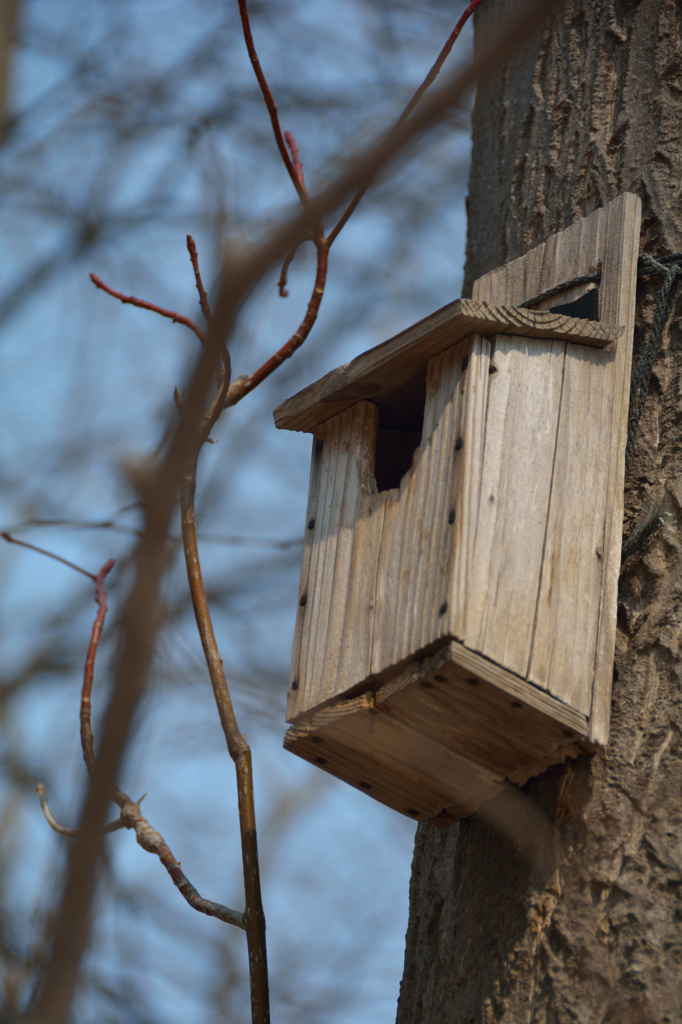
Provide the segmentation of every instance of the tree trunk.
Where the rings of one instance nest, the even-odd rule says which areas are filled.
[[[415,844],[405,965],[397,1024],[471,1024],[481,1022],[548,1024],[678,1024],[682,1018],[682,801],[680,634],[682,630],[682,564],[679,535],[673,526],[662,529],[625,563],[621,579],[610,742],[604,753],[556,767],[524,787],[547,815],[553,855],[530,866],[512,840],[478,814],[444,830],[420,825]],[[642,249],[656,256],[681,250],[682,126],[682,2],[673,0],[567,0],[475,101],[466,282],[515,257],[627,190],[643,199]],[[664,495],[677,523],[682,516],[682,449],[679,420],[682,410],[682,349],[678,303],[659,351],[627,481],[625,532]],[[638,283],[634,360],[647,337],[660,277]],[[518,0],[485,0],[476,16],[476,38],[480,44],[513,9]]]

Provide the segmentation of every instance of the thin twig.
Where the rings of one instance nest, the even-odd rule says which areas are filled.
[[[393,131],[399,129],[407,120],[427,90],[435,81],[464,25],[483,0],[472,0],[463,13],[424,80],[413,95],[394,127]],[[375,174],[372,174],[358,189],[337,223],[328,236],[328,244],[330,248],[354,212],[371,183]]]
[[[309,234],[298,240],[290,247],[283,260],[280,275],[277,286],[280,296],[284,298],[288,296],[289,292],[286,286],[287,280],[288,270],[300,246],[307,241],[313,241],[313,236]]]
[[[38,783],[35,788],[44,817],[52,829],[59,834],[67,838],[76,839],[80,836],[79,830],[66,827],[58,823],[51,812],[46,795],[44,784]],[[125,827],[124,820],[120,817],[104,826],[103,831],[104,834],[110,834]]]
[[[5,541],[15,544],[44,555],[67,566],[95,581],[96,576],[73,563],[47,550],[27,542],[12,537],[10,533],[3,531],[0,535]]]
[[[305,208],[309,203],[309,197],[305,188],[300,181],[294,165],[289,155],[281,129],[276,103],[262,69],[255,47],[251,30],[246,0],[238,0],[239,9],[247,51],[269,114],[274,135],[281,157],[302,204]]]
[[[174,855],[160,833],[154,829],[139,810],[139,803],[127,799],[121,808],[121,818],[123,826],[134,831],[137,843],[145,850],[157,856],[167,871],[177,889],[193,909],[242,929],[246,927],[243,914],[223,905],[203,898],[186,877]]]
[[[112,520],[81,520],[61,518],[48,519],[30,518],[14,524],[11,528],[12,531],[35,527],[65,527],[84,530],[109,530],[139,537],[143,531],[138,528],[121,526]],[[198,533],[198,541],[239,546],[263,547],[277,549],[287,549],[303,545],[303,541],[299,538],[280,540],[268,537]],[[166,539],[176,545],[182,538],[170,533]],[[12,538],[12,543],[20,543],[16,539]],[[5,531],[0,532],[0,536],[4,536]],[[42,552],[49,555],[48,551]]]
[[[206,345],[206,336],[199,326],[189,318],[177,312],[171,311],[147,301],[133,296],[127,296],[120,292],[116,291],[107,285],[95,273],[90,273],[90,277],[95,286],[125,304],[130,304],[140,308],[146,309],[185,326],[194,332],[202,344]]]
[[[317,256],[317,268],[314,286],[305,316],[297,330],[280,349],[250,376],[241,376],[233,382],[228,393],[227,406],[235,405],[271,374],[304,343],[316,321],[325,287],[328,265],[328,246],[325,239],[322,243],[316,242]]]
[[[195,516],[195,498],[197,463],[200,451],[224,407],[230,384],[227,378],[217,393],[201,426],[193,456],[188,462],[180,486],[181,525],[188,583],[198,629],[220,720],[230,755],[234,762],[236,771],[245,897],[244,926],[246,931],[249,956],[252,1018],[253,1024],[268,1024],[270,1019],[265,926],[265,918],[262,903],[257,845],[251,752],[246,738],[240,731],[231,699],[207,601],[198,549]]]
[[[107,612],[107,597],[104,585],[104,580],[115,564],[115,559],[111,559],[106,562],[95,576],[96,598],[98,609],[92,628],[90,641],[86,658],[81,695],[80,718],[80,731],[83,757],[90,776],[96,763],[94,748],[94,739],[91,726],[91,694],[94,675],[94,667],[97,650]]]
[[[208,326],[210,327],[213,318],[207,294],[204,287],[199,266],[197,250],[192,236],[188,234],[186,240],[191,262],[194,270],[196,286],[199,293],[200,305]],[[219,386],[225,375],[225,365],[226,359],[224,355],[216,371]],[[182,403],[180,393],[176,387],[174,394],[174,398],[179,411],[182,412]]]
[[[187,246],[195,276],[196,285],[199,295],[200,305],[207,323],[210,327],[212,320],[212,314],[207,294],[203,284],[198,261],[198,256],[195,243],[191,235],[187,234]]]
[[[299,154],[298,148],[293,134],[286,130],[284,134],[285,141],[290,151],[295,175],[298,182],[307,199],[310,199],[305,182],[302,165]]]
[[[203,898],[185,876],[166,842],[141,813],[139,808],[140,800],[135,801],[115,786],[111,798],[120,806],[121,816],[103,827],[102,834],[108,834],[123,828],[134,830],[138,844],[148,851],[158,856],[176,886],[186,900],[194,909],[245,929],[244,916],[236,911]],[[91,697],[95,660],[107,612],[107,597],[103,582],[114,566],[116,560],[110,559],[94,575],[44,549],[14,541],[55,559],[84,574],[95,582],[98,611],[93,625],[85,664],[80,707],[80,733],[83,754],[89,776],[93,774],[97,763],[94,748],[94,738],[91,726]],[[46,795],[44,784],[38,783],[36,790],[45,819],[53,830],[69,839],[79,839],[82,831],[61,825],[53,816]],[[219,401],[224,402],[224,392]]]

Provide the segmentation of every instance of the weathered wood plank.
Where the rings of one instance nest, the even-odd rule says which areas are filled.
[[[460,299],[443,308],[402,333],[361,355],[351,362],[331,372],[277,407],[274,412],[276,426],[281,429],[313,431],[318,424],[361,400],[373,401],[407,384],[423,371],[430,359],[475,333],[488,337],[498,333],[569,341],[602,348],[616,341],[623,329],[613,324],[576,319],[548,312],[506,308],[471,299]]]
[[[468,363],[464,380],[460,459],[460,476],[455,513],[454,562],[448,613],[450,633],[461,640],[465,638],[470,584],[474,569],[473,555],[475,550],[476,528],[475,510],[479,507],[485,434],[484,428],[487,407],[492,344],[480,335],[473,335],[466,354]]]
[[[439,610],[449,601],[449,576],[454,546],[454,533],[449,519],[456,500],[456,488],[459,481],[455,446],[461,406],[459,387],[464,349],[454,348],[429,363],[424,431],[421,443],[415,454],[412,471],[402,481],[399,493],[388,492],[378,576],[377,614],[372,647],[372,672],[383,672],[387,666],[404,660],[448,631],[447,616]]]
[[[362,681],[370,672],[374,584],[381,529],[377,531],[371,515],[362,520],[362,508],[365,498],[376,494],[374,475],[374,454],[379,415],[375,406],[361,401],[340,417],[342,445],[347,446],[348,458],[342,492],[335,494],[340,511],[335,559],[331,569],[332,589],[327,626],[317,641],[325,656],[321,677],[314,682],[321,701],[337,693],[345,680]],[[369,529],[362,529],[369,519]]]
[[[521,786],[540,767],[579,753],[587,730],[586,717],[561,706],[550,696],[455,643],[447,643],[432,656],[411,665],[375,692],[334,703],[307,715],[287,732],[284,746],[408,816],[421,820],[464,817],[503,788],[505,776]]]
[[[424,521],[425,551],[417,566],[417,585],[411,599],[413,610],[413,621],[407,656],[412,655],[448,633],[449,625],[447,616],[454,545],[454,523],[450,522],[450,512],[455,506],[460,476],[459,462],[462,398],[460,387],[464,352],[462,346],[456,346],[429,362],[427,378],[427,406],[433,409],[436,426],[433,431],[430,458],[432,473],[428,488],[424,489],[425,512]]]
[[[304,726],[295,725],[288,730],[284,739],[285,748],[386,805],[416,821],[428,821],[440,816],[444,807],[453,801],[451,797],[427,785],[422,778],[403,774],[394,768],[388,769],[386,765],[375,757],[369,744],[364,750],[349,748],[334,735],[333,729],[323,729],[318,732],[308,732]],[[450,820],[454,821],[468,813],[468,808],[456,806]]]
[[[641,202],[639,197],[626,193],[605,209],[604,283],[600,291],[600,316],[617,315],[625,328],[624,335],[627,343],[617,348],[613,387],[614,391],[610,432],[612,443],[607,500],[607,515],[603,540],[604,582],[600,612],[592,706],[590,717],[591,740],[604,745],[608,738],[616,629],[618,581],[620,568],[624,503],[625,454],[632,356],[632,343],[635,321],[637,264],[639,253],[641,218]]]
[[[514,305],[575,276],[602,268],[599,296],[601,319],[626,325],[621,343],[611,352],[568,345],[551,496],[547,520],[529,677],[563,700],[587,712],[592,705],[591,736],[597,742],[607,742],[622,522],[624,455],[632,343],[640,214],[640,200],[627,194],[552,238],[524,257],[483,277],[474,287],[474,298],[497,304]],[[570,301],[584,290],[584,285],[544,303]]]
[[[589,730],[587,717],[536,686],[520,678],[485,658],[469,650],[462,643],[452,642],[449,647],[448,655],[452,662],[473,676],[492,684],[499,690],[505,692],[515,699],[543,713],[550,719],[576,734],[579,738],[587,738]],[[543,742],[543,737],[538,735],[536,742]]]
[[[317,501],[312,494],[307,511],[307,525],[312,523],[310,553],[306,571],[302,571],[298,597],[297,625],[301,638],[298,650],[298,660],[294,654],[291,683],[287,703],[287,719],[291,720],[305,704],[307,690],[306,681],[313,673],[319,604],[313,597],[317,592],[323,573],[334,490],[333,477],[336,469],[334,435],[338,433],[338,424],[330,423],[322,426],[313,439],[313,465],[311,469],[317,480]]]
[[[465,644],[524,678],[528,669],[543,551],[543,544],[553,472],[557,426],[562,385],[565,344],[558,342],[543,342],[533,349],[524,341],[497,336],[494,340],[486,416],[475,428],[483,433],[480,496],[478,505],[469,510],[473,518],[469,531],[475,535],[466,605]]]
[[[309,568],[299,596],[299,614],[303,613],[297,689],[290,689],[287,714],[290,720],[309,707],[335,696],[339,669],[355,682],[361,681],[369,672],[371,625],[353,636],[353,625],[361,614],[360,609],[368,609],[373,604],[373,576],[370,584],[365,577],[352,574],[358,512],[363,499],[374,489],[373,462],[378,415],[375,407],[369,403],[358,403],[349,410],[325,424],[315,436],[315,447],[320,446],[320,486],[315,516],[309,511],[309,520],[315,519]],[[364,556],[359,547],[354,561],[364,565]],[[350,616],[349,628],[345,627],[346,615]],[[372,588],[365,594],[368,584]]]
[[[299,688],[299,680],[305,672],[305,664],[307,657],[308,633],[308,616],[306,612],[307,605],[301,606],[300,599],[303,594],[307,594],[311,586],[310,581],[314,555],[315,567],[319,553],[319,542],[314,544],[316,519],[320,500],[320,483],[323,474],[321,452],[316,452],[316,438],[313,437],[308,498],[304,536],[302,566],[299,590],[299,596],[292,654],[292,663],[288,699],[290,700]]]

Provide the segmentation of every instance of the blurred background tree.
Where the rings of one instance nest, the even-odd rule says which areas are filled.
[[[270,124],[244,48],[237,6],[215,0],[91,0],[0,0],[1,227],[5,257],[0,266],[1,526],[95,571],[110,556],[118,560],[109,582],[111,617],[98,662],[94,718],[105,702],[115,614],[128,583],[127,567],[140,518],[120,463],[153,450],[161,438],[173,392],[195,350],[185,329],[115,302],[92,287],[89,270],[116,287],[195,317],[198,303],[183,238],[190,231],[197,240],[205,281],[217,274],[224,238],[252,241],[295,196],[272,140]],[[332,251],[328,286],[318,323],[305,348],[219,424],[219,442],[203,455],[197,508],[207,588],[238,713],[254,751],[274,1020],[379,1023],[393,1018],[401,973],[413,824],[280,751],[308,476],[309,437],[275,432],[270,409],[313,379],[460,295],[469,128],[454,118],[422,152],[372,188]],[[74,825],[86,778],[78,740],[78,692],[93,610],[89,582],[26,550],[0,548],[0,727],[2,739],[0,794],[0,1004],[5,1020],[26,1009],[40,977],[67,842],[47,830],[33,788],[43,780],[59,820]],[[311,192],[335,160],[395,120],[441,48],[465,5],[395,0],[305,0],[286,4],[265,0],[251,5],[253,33],[285,127],[295,135]],[[92,944],[73,1021],[250,1020],[244,936],[187,908],[160,867],[125,834],[110,837]],[[240,907],[241,875],[233,776],[217,721],[179,557],[166,582],[166,624],[121,783],[135,795],[149,790],[145,808],[203,895]],[[251,371],[297,328],[315,273],[312,246],[301,247],[291,268],[288,299],[279,298],[273,272],[252,297],[231,348],[234,374]],[[451,61],[466,59],[471,40],[465,31]]]

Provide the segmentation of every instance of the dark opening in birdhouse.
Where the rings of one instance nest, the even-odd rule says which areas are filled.
[[[414,453],[421,443],[426,399],[426,367],[424,370],[397,390],[376,403],[379,415],[375,454],[375,476],[378,492],[400,487],[401,478],[411,469]]]

